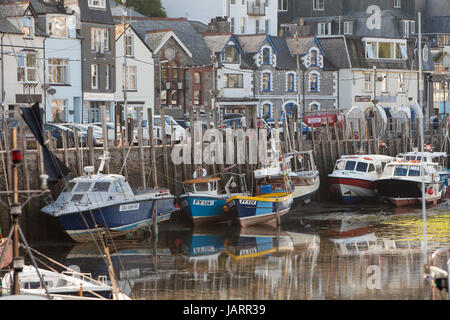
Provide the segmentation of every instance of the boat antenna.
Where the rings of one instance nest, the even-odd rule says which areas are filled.
[[[421,13],[419,10],[418,15],[418,46],[419,74],[418,80],[419,82],[419,101],[420,109],[422,112],[422,119],[420,128],[421,162],[421,182],[422,204],[423,232],[424,239],[423,240],[423,254],[425,269],[428,269],[427,253],[427,249],[426,218],[427,220],[426,213],[425,188],[424,175],[424,122],[425,118],[423,112],[422,100],[423,94],[423,83],[422,60],[422,42],[421,19]]]

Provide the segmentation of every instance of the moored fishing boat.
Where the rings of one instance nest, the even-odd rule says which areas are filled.
[[[224,194],[219,191],[219,182],[222,180],[218,177],[198,177],[198,175],[194,175],[194,179],[184,181],[183,185],[185,193],[179,197],[182,208],[185,213],[194,224],[209,223],[215,223],[227,221],[231,218],[230,213],[223,210],[227,199],[235,195],[249,195],[246,191],[245,176],[236,174],[231,176],[226,185]],[[201,175],[206,176],[206,171]]]
[[[260,194],[260,187],[269,184],[272,186],[272,191],[281,192],[285,192],[284,183],[283,169],[285,170],[290,182],[290,186],[293,196],[294,203],[299,203],[303,201],[307,203],[318,192],[320,185],[320,181],[319,172],[315,165],[313,155],[311,150],[308,151],[294,152],[287,154],[284,159],[284,169],[281,162],[277,159],[266,164],[261,169],[255,170],[255,177],[257,189],[257,195]],[[291,161],[297,161],[298,167],[297,169],[292,169]]]
[[[422,202],[424,197],[427,204],[436,204],[445,197],[444,182],[440,180],[439,169],[439,164],[434,162],[423,162],[416,160],[398,160],[387,164],[380,179],[376,181],[376,186],[380,197],[389,201],[398,207],[414,205]],[[425,185],[425,193],[422,197],[422,178]]]
[[[293,198],[292,193],[269,193],[265,195],[255,196],[234,196],[227,200],[223,210],[232,212],[233,216],[238,220],[241,227],[246,227],[257,224],[266,223],[279,224],[279,221],[282,216],[288,213],[293,203]]]
[[[85,175],[70,180],[55,202],[44,207],[41,211],[58,219],[67,234],[74,240],[79,242],[90,241],[101,236],[101,231],[105,231],[109,236],[119,236],[153,224],[154,209],[156,212],[156,223],[169,219],[172,213],[178,210],[174,204],[174,197],[168,189],[161,188],[133,191],[124,176],[113,174],[102,174],[105,156],[97,174],[93,174],[94,167],[85,167]]]
[[[376,181],[380,178],[386,164],[396,159],[393,157],[381,155],[346,155],[337,160],[333,172],[328,175],[328,179],[330,187],[330,192],[341,197],[345,203],[353,203],[367,199],[374,199],[377,197],[375,181]]]

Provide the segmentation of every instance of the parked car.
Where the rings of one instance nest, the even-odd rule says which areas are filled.
[[[190,122],[186,120],[175,120],[178,124],[186,130],[188,130],[190,127]]]
[[[185,135],[186,131],[183,127],[176,122],[173,118],[169,116],[165,116],[165,131],[166,139],[171,140],[172,134],[171,129],[171,125],[173,126],[174,132],[175,138],[174,136],[174,141],[178,142],[182,140]],[[159,115],[154,115],[153,118],[153,131],[154,137],[160,141],[162,141],[162,129],[161,116]]]
[[[108,140],[114,140],[115,138],[114,129],[115,131],[114,123],[110,122],[106,122],[106,126],[107,130]],[[85,125],[91,126],[91,125],[101,129],[102,131],[102,124],[101,122],[98,122],[94,123],[90,123]],[[120,139],[121,133],[122,132],[118,132],[117,135],[117,139]]]
[[[44,135],[47,137],[49,130],[53,139],[56,140],[56,144],[57,148],[63,148],[63,140],[62,142],[63,137],[62,132],[65,132],[67,137],[67,147],[71,148],[75,146],[74,139],[74,131],[67,127],[59,124],[53,123],[46,123],[43,125]],[[86,135],[82,132],[78,132],[78,136],[80,144],[84,144],[85,139],[86,141]]]
[[[226,113],[228,114],[224,114],[223,119],[224,120],[237,118],[241,118],[245,115],[238,113]]]
[[[235,128],[238,129],[242,128],[241,119],[242,118],[232,118],[224,120],[221,123],[221,127],[224,129],[230,128],[233,129]]]
[[[28,147],[32,147],[33,149],[36,144],[36,140],[34,136],[30,130],[29,129],[26,123],[24,123],[24,136]],[[20,132],[20,126],[19,119],[13,118],[6,118],[5,120],[7,125],[7,129],[10,134],[13,128],[17,128],[17,133],[19,136]],[[3,130],[3,123],[4,122],[0,121],[0,138],[2,145],[3,149],[4,148],[4,144],[5,134]],[[11,136],[10,135],[10,141],[13,141],[11,140]]]
[[[307,126],[304,122],[301,122],[302,132],[302,134],[307,136],[308,137],[312,136],[311,135],[311,128]],[[280,119],[279,118],[278,123],[280,138],[283,139],[283,131],[284,119]],[[272,118],[266,120],[266,122],[270,129],[275,129],[275,120]],[[298,120],[297,123],[294,128],[294,132],[296,132],[298,127],[300,127],[300,120]],[[314,128],[314,132],[318,129]]]
[[[85,135],[85,137],[83,141],[83,145],[86,145],[89,125],[87,125],[75,123],[61,123],[60,125],[64,126],[72,130],[75,128],[84,135]],[[94,146],[103,146],[103,133],[101,129],[100,128],[96,129],[93,125],[93,141]]]

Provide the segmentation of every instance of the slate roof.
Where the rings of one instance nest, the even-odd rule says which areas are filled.
[[[253,53],[253,54],[257,53],[264,41],[267,35],[263,34],[256,34],[252,35],[235,35],[238,40],[240,44],[242,49],[247,53]]]
[[[324,62],[324,70],[334,70],[342,68],[350,68],[351,66],[346,46],[345,39],[342,35],[338,37],[318,37],[317,39],[325,53]]]
[[[25,13],[29,7],[30,7],[33,12],[36,13],[34,6],[27,2],[0,2],[0,15],[5,21],[1,22],[2,26],[6,30],[13,31],[9,33],[23,34],[24,33],[11,23],[5,18],[12,17],[10,18],[24,16]],[[36,36],[40,36],[44,37],[48,35],[44,31],[40,29],[39,25],[36,22],[34,30]]]
[[[441,17],[430,17],[425,20],[425,28],[424,33],[431,33],[435,34],[437,33],[450,34],[450,16],[445,16]]]
[[[193,21],[189,20],[189,22],[196,31],[200,33],[208,32],[208,25],[205,24],[199,21]]]
[[[0,31],[1,33],[18,34],[23,34],[23,32],[22,32],[5,18],[0,15]]]
[[[48,0],[45,2],[42,0],[30,0],[30,2],[33,8],[38,15],[50,13],[50,14],[57,13],[66,13],[65,9],[61,6],[58,6],[58,2],[55,0]]]
[[[146,42],[149,47],[153,52],[158,48],[161,43],[161,42],[168,33],[173,32],[171,29],[165,29],[163,30],[159,30],[156,32],[149,32],[147,33],[145,38],[143,39],[146,39]]]
[[[212,52],[217,53],[222,52],[223,49],[229,40],[230,40],[231,34],[226,33],[228,34],[204,34],[203,37],[205,43],[209,48]]]
[[[273,44],[277,51],[277,64],[276,69],[289,70],[296,69],[297,65],[296,58],[294,58],[290,51],[287,43],[285,39],[280,37],[270,36],[270,38]]]
[[[211,65],[211,51],[205,43],[201,34],[198,33],[186,19],[149,18],[135,19],[130,22],[134,30],[145,40],[148,31],[155,31],[159,30],[172,29],[173,31],[180,40],[189,50],[192,54],[192,65]]]
[[[293,37],[288,37],[287,39],[286,37],[286,42],[291,54],[294,55],[302,55],[306,54],[310,47],[314,39],[314,37],[298,37],[297,39]]]

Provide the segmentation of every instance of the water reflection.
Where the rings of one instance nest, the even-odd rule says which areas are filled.
[[[171,300],[176,299],[225,299],[229,300],[242,299],[258,300],[263,299],[297,300],[304,299],[432,299],[431,289],[423,277],[423,240],[420,210],[398,213],[393,210],[382,212],[368,209],[346,208],[330,212],[327,207],[321,212],[308,215],[301,213],[288,216],[280,228],[265,226],[256,226],[241,230],[229,227],[178,229],[161,230],[156,241],[151,241],[150,236],[144,236],[141,240],[115,241],[110,247],[112,260],[121,286],[127,294],[137,299]],[[77,244],[68,251],[63,262],[67,265],[78,265],[83,272],[91,272],[93,276],[108,274],[103,255],[95,244]],[[430,254],[437,248],[450,245],[450,216],[440,207],[430,211],[427,221],[427,246]]]

